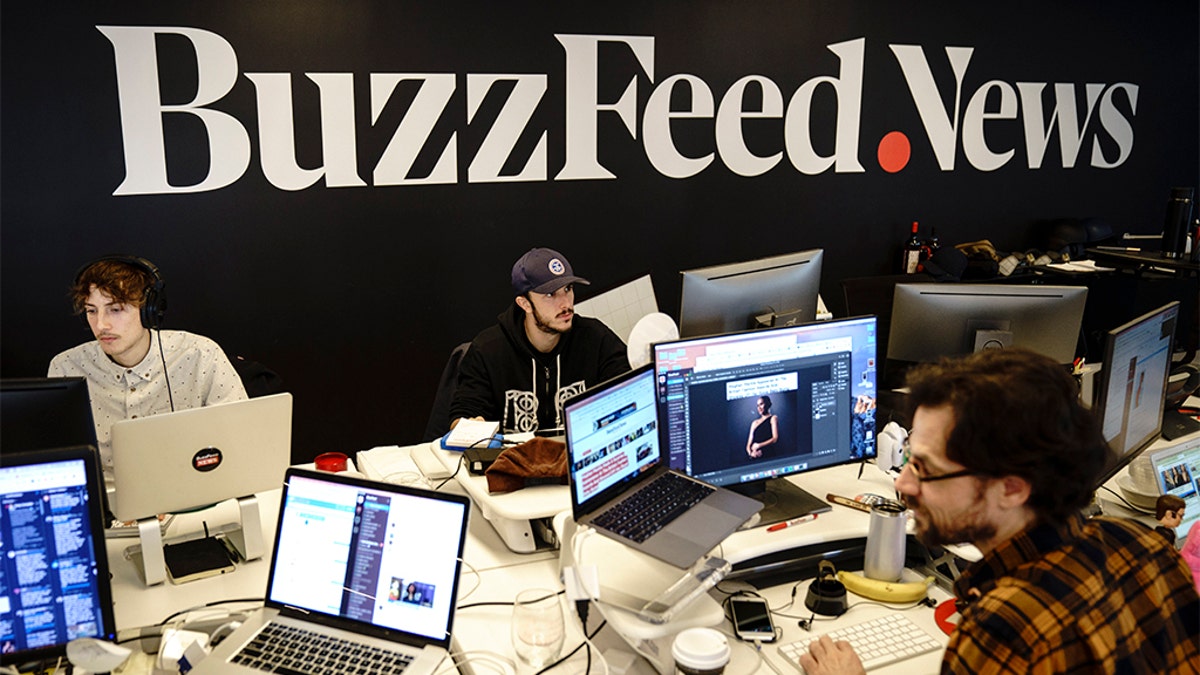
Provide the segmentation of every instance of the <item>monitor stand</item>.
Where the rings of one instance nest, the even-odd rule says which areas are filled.
[[[166,580],[162,533],[157,515],[138,520],[140,543],[126,548],[124,552],[126,559],[132,561],[147,587],[162,583]],[[217,528],[215,534],[222,534],[229,538],[244,561],[250,561],[262,558],[267,552],[266,545],[262,532],[262,522],[258,499],[254,494],[238,498],[240,523],[227,523]]]
[[[820,513],[833,510],[830,504],[799,487],[785,478],[780,477],[757,482],[725,486],[729,489],[758,500],[764,504],[763,508],[759,513],[759,520],[756,526],[765,526],[813,513]]]

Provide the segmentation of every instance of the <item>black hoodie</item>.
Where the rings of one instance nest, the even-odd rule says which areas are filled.
[[[450,420],[476,416],[501,422],[501,432],[514,433],[562,428],[562,405],[565,400],[591,386],[629,370],[626,346],[617,335],[599,320],[575,315],[571,330],[563,334],[553,352],[542,354],[532,347],[524,331],[525,312],[514,304],[497,317],[497,324],[483,331],[475,338],[461,363],[458,384],[450,409]]]

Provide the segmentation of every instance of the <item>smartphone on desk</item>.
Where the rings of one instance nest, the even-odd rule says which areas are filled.
[[[735,633],[741,640],[750,641],[773,642],[776,637],[776,631],[768,604],[764,599],[747,596],[735,596],[728,599]]]

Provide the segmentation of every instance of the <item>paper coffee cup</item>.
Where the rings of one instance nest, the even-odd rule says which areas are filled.
[[[681,632],[676,636],[671,650],[675,661],[677,675],[721,675],[730,658],[731,650],[726,636],[716,630],[709,628],[691,628]]]

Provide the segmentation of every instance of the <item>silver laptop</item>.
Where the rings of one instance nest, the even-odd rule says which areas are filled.
[[[193,670],[192,675],[267,672],[341,673],[348,672],[431,674],[447,656],[470,508],[468,497],[295,468],[286,473],[264,608],[257,611]],[[333,661],[357,652],[357,664]],[[304,646],[287,647],[288,640]]]
[[[564,407],[568,455],[568,471],[574,520],[637,550],[681,568],[688,568],[761,510],[762,503],[726,489],[713,486],[669,469],[666,454],[661,442],[653,367],[649,364],[598,385],[569,400]]]
[[[1184,518],[1176,530],[1176,544],[1181,546],[1196,522],[1200,521],[1200,436],[1151,453],[1150,460],[1160,494],[1173,494],[1183,499],[1186,505]],[[1196,530],[1196,536],[1200,536],[1200,530]]]
[[[116,492],[112,510],[119,520],[126,521],[189,509],[277,488],[281,477],[290,463],[292,403],[292,394],[281,394],[117,422],[112,425],[112,446]]]

